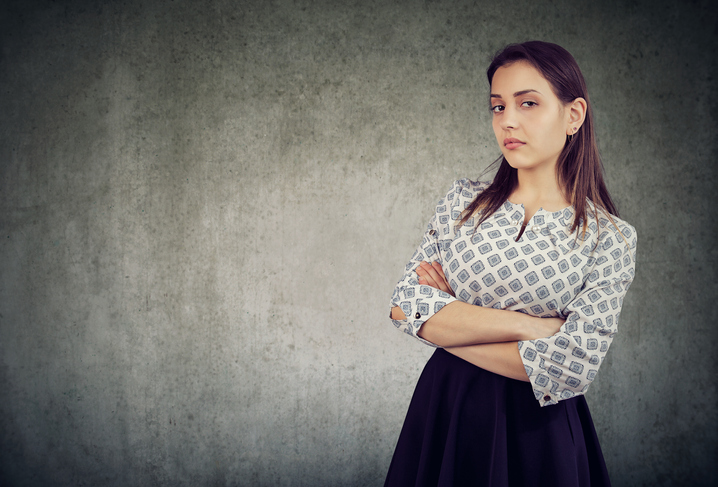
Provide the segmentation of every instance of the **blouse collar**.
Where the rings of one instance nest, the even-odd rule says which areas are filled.
[[[535,223],[541,224],[551,222],[564,227],[570,227],[573,222],[573,217],[575,213],[573,206],[568,207],[552,212],[547,211],[540,207],[532,217]],[[494,217],[505,216],[511,218],[523,220],[525,213],[525,208],[523,204],[514,204],[507,199],[502,206],[495,212]]]

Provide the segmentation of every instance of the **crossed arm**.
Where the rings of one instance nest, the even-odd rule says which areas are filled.
[[[479,367],[503,376],[529,382],[519,353],[517,341],[541,338],[554,335],[565,321],[559,318],[538,318],[514,311],[480,307],[459,301],[455,301],[447,305],[427,320],[422,326],[418,333],[420,337],[442,347],[447,351]],[[423,261],[416,270],[420,284],[424,284],[454,295],[438,262],[431,264]],[[393,319],[402,320],[407,319],[400,307],[393,307],[391,313]]]

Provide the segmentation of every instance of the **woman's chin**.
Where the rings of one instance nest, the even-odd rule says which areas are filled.
[[[516,160],[516,158],[515,157],[509,158],[505,156],[504,157],[509,165],[510,166],[515,169],[523,169],[530,168],[531,164],[524,161]]]

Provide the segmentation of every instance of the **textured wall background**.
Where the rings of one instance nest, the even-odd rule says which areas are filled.
[[[387,318],[389,297],[435,205],[456,177],[474,177],[499,154],[490,126],[484,70],[492,54],[506,43],[539,38],[567,46],[584,70],[595,107],[608,182],[624,216],[639,233],[639,271],[625,304],[621,331],[588,398],[616,486],[715,485],[718,428],[716,380],[716,120],[716,12],[711,2],[534,2],[370,2],[131,0],[114,2],[3,1],[0,13],[0,449],[0,485],[136,485],[381,486],[416,379],[431,351],[395,330]]]

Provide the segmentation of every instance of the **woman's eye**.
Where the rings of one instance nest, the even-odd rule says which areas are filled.
[[[494,113],[498,113],[504,110],[504,106],[500,105],[496,105],[491,107],[491,111]]]
[[[522,103],[522,106],[525,106],[532,107],[537,105],[537,103],[532,101],[526,101]]]

